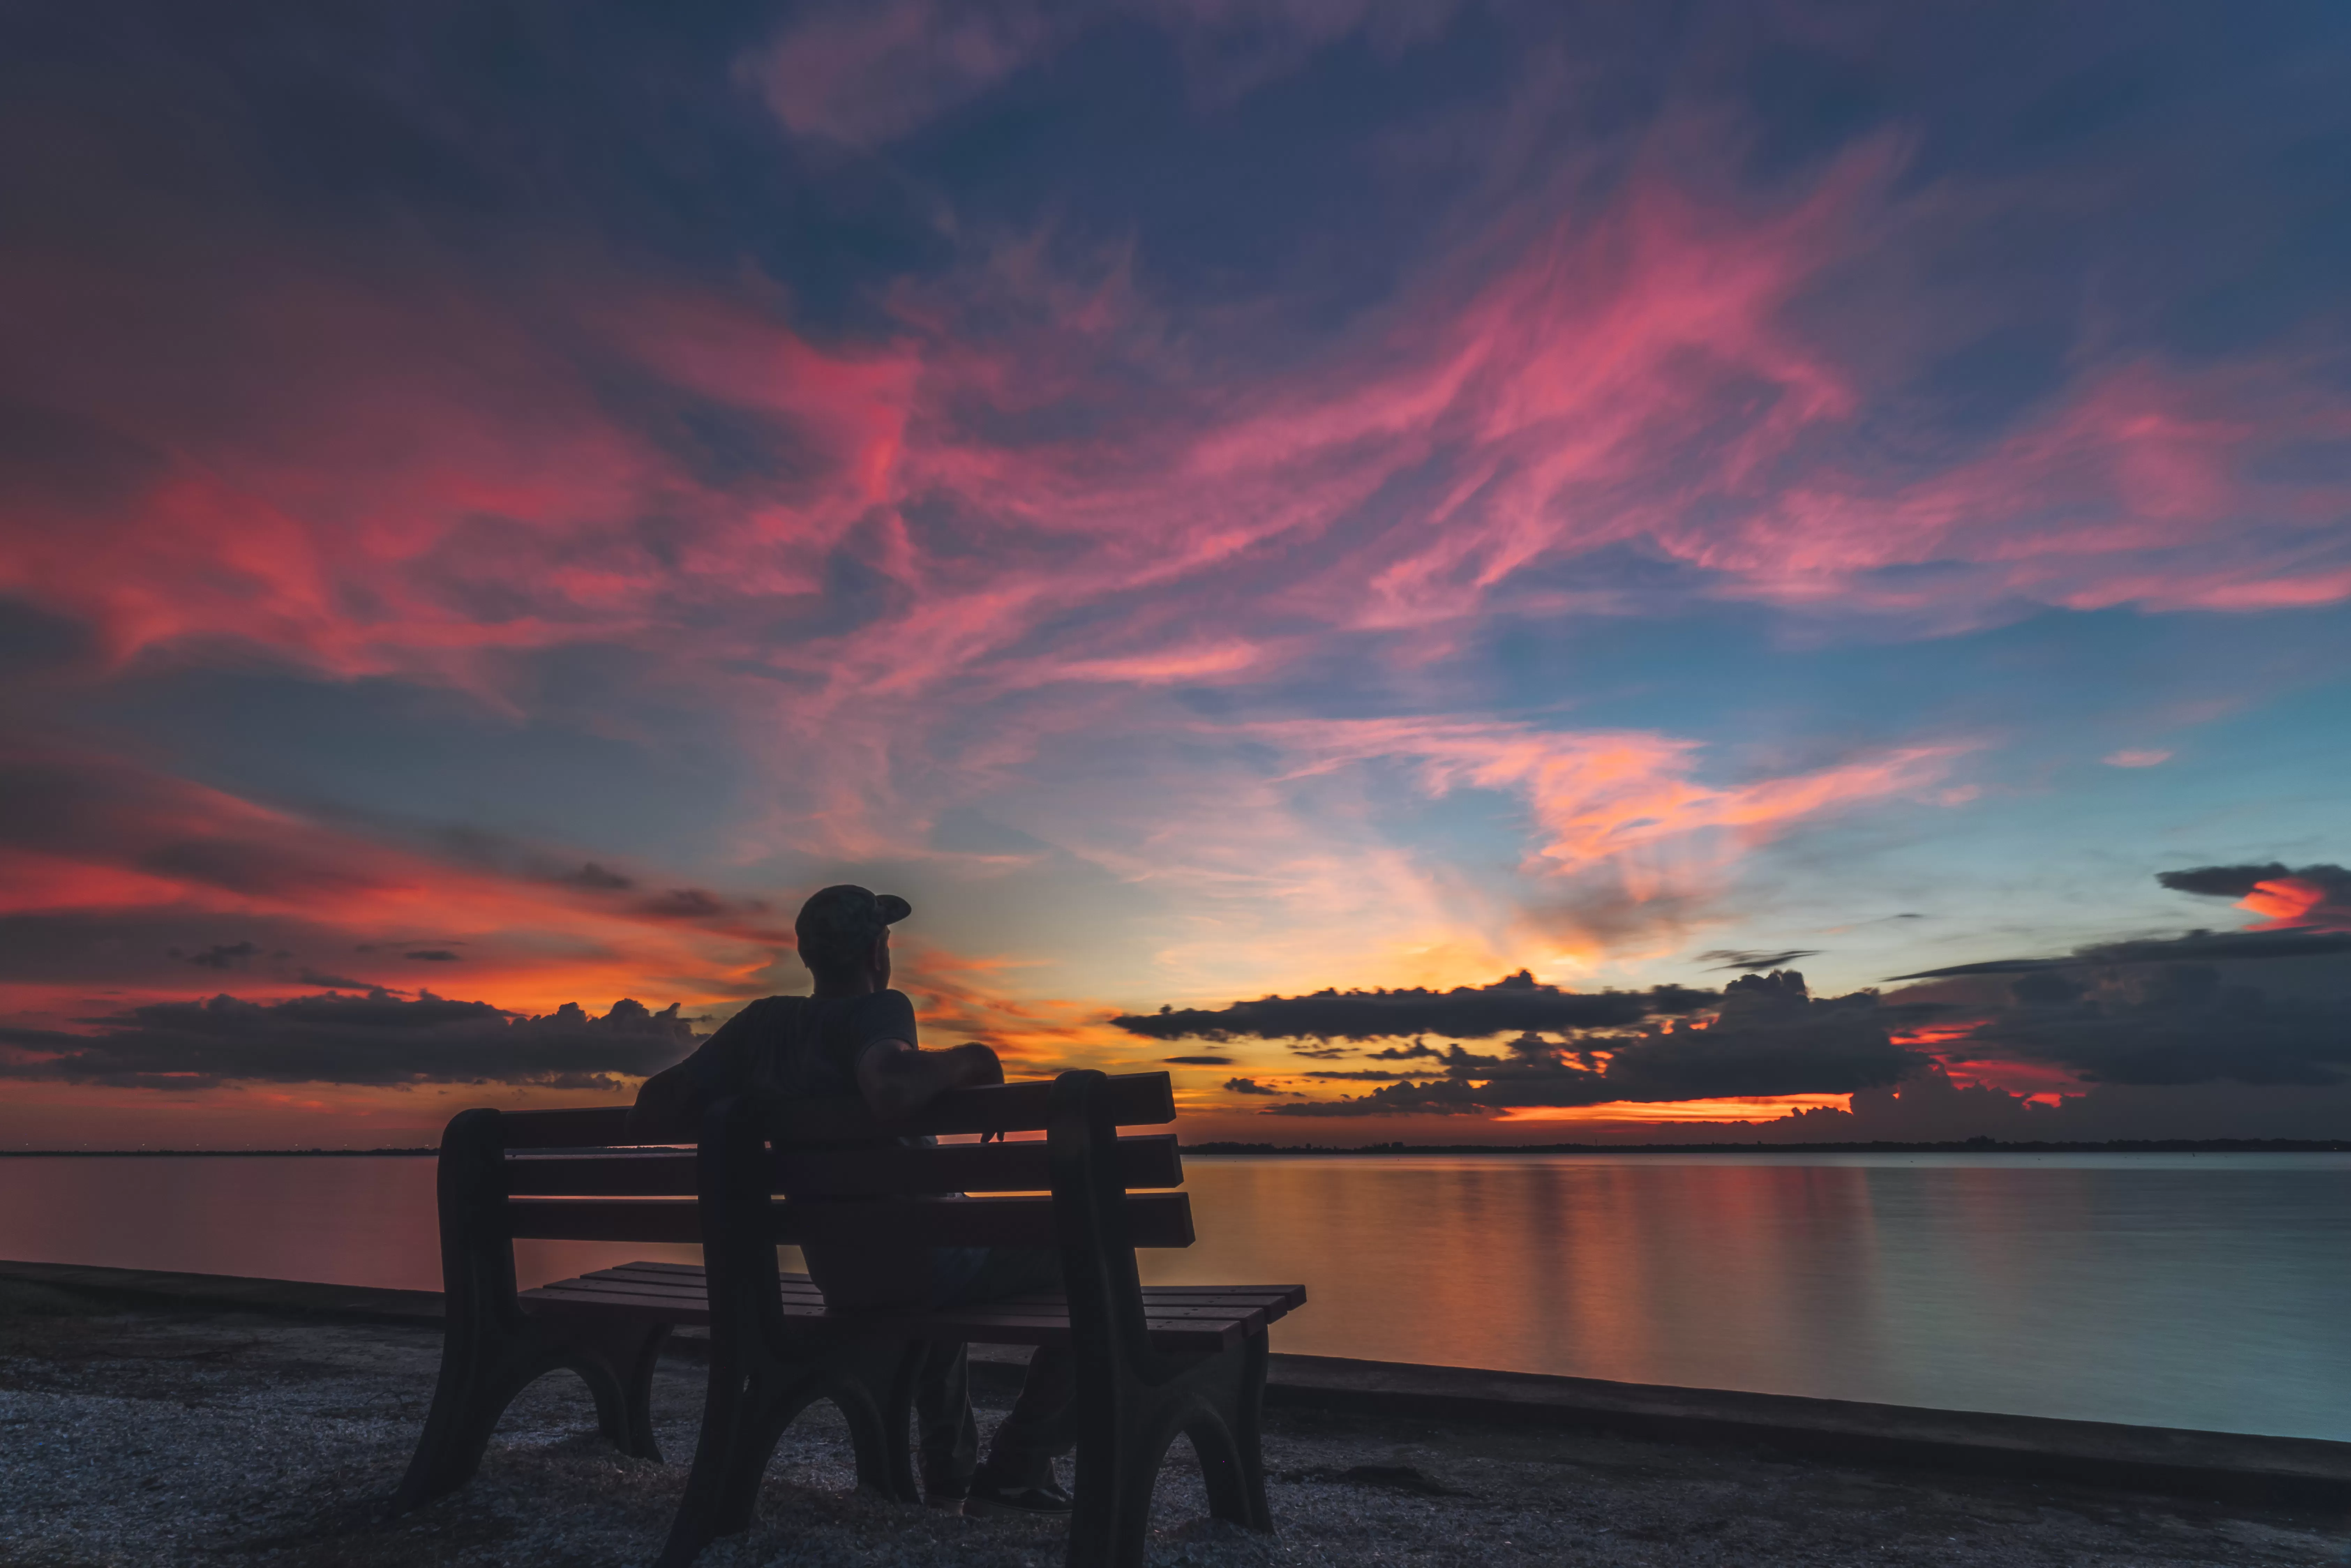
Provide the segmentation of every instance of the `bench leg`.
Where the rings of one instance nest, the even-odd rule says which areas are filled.
[[[1165,1454],[1177,1436],[1188,1437],[1199,1460],[1212,1515],[1259,1531],[1272,1530],[1261,1451],[1261,1416],[1268,1341],[1259,1333],[1230,1352],[1196,1359],[1155,1385],[1118,1368],[1085,1394],[1076,1465],[1075,1505],[1067,1558],[1069,1568],[1142,1568],[1145,1559],[1151,1498]]]
[[[583,1376],[595,1400],[601,1432],[626,1456],[660,1461],[662,1457],[653,1428],[650,1410],[652,1385],[661,1349],[671,1333],[671,1325],[626,1323],[588,1325],[565,1323],[559,1334],[569,1354],[564,1363]]]
[[[820,1397],[835,1403],[851,1429],[860,1484],[904,1501],[916,1497],[907,1431],[917,1345],[881,1341],[798,1363],[761,1356],[762,1365],[749,1373],[714,1363],[701,1437],[684,1497],[658,1564],[660,1568],[686,1568],[711,1541],[747,1530],[754,1520],[759,1488],[780,1437],[800,1413]]]
[[[446,1341],[435,1394],[418,1448],[393,1501],[397,1510],[410,1509],[464,1485],[476,1471],[499,1418],[522,1389],[549,1372],[566,1367],[580,1375],[595,1403],[601,1432],[627,1456],[660,1460],[650,1410],[652,1379],[670,1325],[563,1323],[552,1326],[533,1318],[522,1331],[454,1324]]]
[[[1114,1430],[1081,1438],[1075,1456],[1074,1504],[1067,1552],[1068,1568],[1142,1568],[1145,1561],[1151,1500],[1157,1473],[1180,1428],[1165,1409],[1138,1411],[1123,1409]]]
[[[688,1479],[657,1568],[686,1568],[718,1532],[715,1527],[717,1496],[722,1488],[741,1406],[747,1393],[741,1374],[723,1371],[714,1363],[705,1396],[705,1410]]]
[[[1272,1529],[1261,1450],[1262,1400],[1267,1366],[1267,1337],[1261,1333],[1251,1337],[1238,1352],[1217,1360],[1230,1364],[1215,1367],[1216,1377],[1204,1380],[1205,1408],[1185,1427],[1202,1469],[1212,1516],[1262,1532]]]
[[[704,1422],[688,1479],[657,1568],[686,1568],[711,1541],[747,1527],[751,1502],[773,1445],[758,1450],[755,1468],[747,1456],[756,1441],[750,1420],[755,1405],[755,1389],[741,1372],[723,1372],[714,1364],[706,1397]]]
[[[540,1335],[474,1332],[454,1320],[449,1329],[435,1391],[420,1442],[394,1499],[394,1509],[406,1511],[462,1486],[476,1471],[499,1417],[518,1393],[538,1376],[562,1364],[562,1357]]]

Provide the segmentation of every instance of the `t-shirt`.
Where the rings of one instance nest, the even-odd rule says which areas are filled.
[[[776,996],[754,1001],[713,1034],[683,1063],[696,1081],[705,1103],[728,1095],[748,1092],[803,1099],[857,1095],[856,1066],[865,1049],[890,1039],[918,1045],[912,1001],[901,991],[886,989],[853,997],[816,998]]]
[[[853,997],[813,998],[778,995],[753,1002],[710,1036],[685,1061],[705,1102],[747,1092],[763,1098],[824,1099],[858,1096],[857,1064],[866,1050],[884,1040],[918,1044],[913,1005],[903,992],[887,989]],[[878,1240],[850,1245],[811,1243],[802,1248],[810,1276],[834,1305],[922,1301],[931,1289],[934,1249]],[[897,1142],[928,1146],[930,1137],[907,1137]]]

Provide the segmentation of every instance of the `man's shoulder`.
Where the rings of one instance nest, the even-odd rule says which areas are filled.
[[[729,1035],[729,1045],[757,1046],[768,1039],[778,1030],[788,1026],[808,998],[797,996],[778,995],[757,998],[746,1004],[723,1028],[721,1032]]]
[[[871,994],[864,1015],[880,1022],[896,1022],[902,1020],[908,1024],[912,1023],[914,1012],[911,998],[904,992],[893,988],[885,988]]]
[[[877,1041],[894,1038],[914,1043],[914,1015],[911,1000],[904,992],[886,988],[836,1001],[812,1019],[814,1029],[836,1048],[861,1049]]]

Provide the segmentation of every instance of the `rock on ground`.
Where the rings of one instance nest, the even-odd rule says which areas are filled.
[[[428,1330],[229,1313],[125,1312],[35,1287],[7,1286],[0,1299],[0,1568],[591,1568],[651,1562],[682,1490],[700,1405],[700,1367],[665,1361],[657,1380],[656,1417],[667,1464],[619,1458],[597,1436],[586,1389],[565,1374],[543,1380],[517,1401],[474,1484],[406,1517],[385,1510],[423,1418],[437,1364],[438,1333]],[[1279,1534],[1261,1538],[1209,1521],[1196,1469],[1180,1444],[1155,1494],[1152,1563],[1167,1568],[1335,1564],[1445,1565],[2015,1564],[2071,1568],[2351,1563],[2346,1520],[1909,1469],[1843,1467],[1588,1434],[1275,1411],[1265,1442]],[[830,1568],[1052,1568],[1061,1563],[1061,1531],[1040,1521],[962,1519],[855,1492],[841,1426],[823,1406],[789,1432],[769,1471],[758,1525],[705,1553],[707,1568],[823,1564]]]

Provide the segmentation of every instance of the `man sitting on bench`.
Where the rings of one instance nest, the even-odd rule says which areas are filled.
[[[644,1082],[637,1112],[664,1129],[697,1125],[702,1110],[727,1095],[813,1099],[858,1095],[881,1123],[913,1115],[944,1091],[1003,1082],[1001,1064],[988,1046],[970,1042],[940,1051],[920,1051],[911,1002],[891,981],[888,927],[912,913],[906,900],[844,883],[810,895],[795,921],[799,950],[815,982],[810,998],[775,996],[752,1002],[682,1061]],[[1074,1356],[1064,1347],[1040,1347],[1034,1353],[1019,1400],[998,1427],[987,1464],[975,1468],[978,1437],[969,1401],[967,1346],[940,1342],[925,1357],[915,1390],[925,1498],[942,1509],[1066,1514],[1072,1502],[1054,1481],[1051,1460],[1073,1447]],[[811,1242],[803,1249],[810,1276],[831,1307],[894,1305],[942,1309],[1061,1288],[1058,1257],[1044,1249],[929,1247],[876,1237],[852,1245]]]

